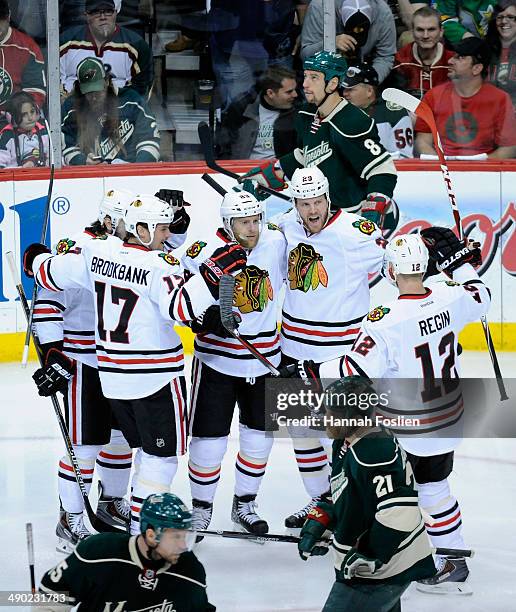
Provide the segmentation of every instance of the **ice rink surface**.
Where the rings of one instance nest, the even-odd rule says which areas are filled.
[[[25,523],[31,521],[34,527],[37,579],[63,557],[55,551],[56,539],[54,533],[58,513],[57,482],[57,462],[64,448],[50,401],[38,397],[30,376],[36,364],[24,370],[17,364],[2,364],[0,368],[0,393],[2,409],[2,425],[0,429],[0,488],[2,492],[0,523],[3,551],[0,562],[0,591],[28,590],[29,586],[25,531]],[[472,596],[443,596],[417,593],[413,585],[403,597],[403,612],[508,612],[516,609],[516,440],[465,440],[456,455],[455,467],[451,478],[452,490],[461,503],[466,543],[476,551],[476,557],[469,562]],[[207,570],[209,598],[220,612],[271,612],[289,610],[304,612],[320,610],[333,581],[332,555],[302,562],[295,545],[282,543],[259,544],[218,538],[206,538],[195,551]],[[275,442],[258,499],[258,511],[269,523],[271,532],[284,533],[283,518],[303,506],[307,501],[295,463],[290,441],[281,439]],[[234,529],[230,518],[237,440],[231,437],[215,502],[213,529]],[[490,376],[491,368],[487,353],[465,353],[462,357],[463,376],[472,377]],[[182,457],[172,490],[190,504],[186,457]],[[506,376],[515,376],[516,354],[499,354],[501,366]],[[505,403],[507,410],[516,410],[516,402],[515,398]]]

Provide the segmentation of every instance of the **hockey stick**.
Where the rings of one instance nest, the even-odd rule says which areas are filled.
[[[31,522],[25,524],[26,526],[27,548],[30,577],[31,592],[34,594],[36,592],[35,573],[34,549],[33,534],[33,527]]]
[[[45,118],[45,124],[49,140],[50,173],[50,177],[47,194],[47,198],[44,211],[44,216],[40,242],[44,244],[46,237],[47,230],[50,212],[50,206],[53,188],[55,168],[53,156],[53,149],[49,126]],[[32,327],[33,323],[35,304],[37,297],[38,288],[36,283],[34,283],[29,314],[21,363],[22,367],[26,367],[28,360]]]
[[[234,531],[218,530],[197,530],[195,534],[205,536],[220,537],[234,539],[240,539],[261,542],[259,543],[269,542],[292,543],[298,544],[302,538],[292,535],[276,534],[269,534],[257,535],[250,533]],[[464,557],[473,558],[475,553],[470,549],[459,549],[438,547],[436,548],[430,548],[432,554],[451,557]],[[323,542],[329,542],[332,540],[320,540]]]
[[[80,490],[88,517],[92,527],[99,532],[126,532],[111,525],[97,517],[90,504],[87,491],[79,464],[72,445],[56,394],[50,396],[69,458],[72,465],[76,480]],[[17,275],[14,257],[12,252],[8,251],[6,254],[7,259],[26,319],[29,320],[29,308],[26,296],[20,280]],[[31,333],[41,367],[43,364],[43,356],[38,338],[32,333],[32,327],[30,327]]]
[[[221,174],[223,174],[241,182],[242,178],[241,176],[221,166],[216,162],[214,154],[213,143],[211,129],[207,123],[201,120],[198,125],[198,133],[206,165],[211,169]],[[270,195],[273,195],[287,201],[291,201],[290,197],[276,190],[260,185],[257,187]]]
[[[234,296],[235,278],[229,274],[225,274],[220,278],[219,287],[219,297],[220,313],[222,324],[227,331],[237,340],[252,353],[252,355],[266,367],[274,377],[280,376],[279,370],[265,357],[248,341],[241,336],[236,325],[232,309]]]
[[[459,239],[464,241],[464,232],[450,173],[448,168],[434,115],[429,105],[404,91],[393,88],[387,88],[382,94],[384,100],[395,103],[413,113],[427,124],[431,131],[436,152],[438,157],[443,178],[457,229]],[[489,353],[497,382],[501,401],[506,401],[508,397],[502,375],[486,316],[482,315],[481,322]]]

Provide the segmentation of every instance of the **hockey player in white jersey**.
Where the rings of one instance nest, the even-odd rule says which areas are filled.
[[[255,501],[266,467],[273,440],[272,436],[265,434],[265,382],[270,375],[267,369],[243,346],[226,332],[221,323],[219,306],[213,306],[192,324],[193,331],[197,332],[193,362],[190,419],[191,439],[189,450],[189,475],[193,501],[193,521],[195,529],[207,529],[211,519],[216,488],[220,477],[221,465],[226,450],[235,404],[239,407],[239,449],[235,465],[235,491],[232,510],[232,520],[241,528],[257,535],[268,532],[267,522],[259,517],[255,509]],[[250,193],[230,191],[225,195],[220,209],[223,225],[214,235],[195,242],[187,250],[183,258],[184,267],[196,273],[202,260],[201,254],[234,241],[246,250],[247,266],[236,277],[234,306],[241,319],[238,332],[250,342],[276,367],[280,362],[280,340],[277,328],[279,294],[284,281],[286,262],[286,243],[282,232],[272,225],[265,226],[263,205]]]
[[[385,244],[380,231],[373,222],[341,209],[331,213],[328,180],[318,167],[295,169],[290,186],[295,208],[283,216],[278,223],[287,240],[288,264],[288,278],[282,316],[281,345],[283,355],[282,366],[308,360],[318,363],[332,359],[350,349],[358,333],[360,322],[369,309],[368,275],[381,270]],[[301,528],[310,510],[328,489],[329,474],[327,456],[324,446],[327,442],[313,431],[306,429],[302,432],[294,432],[293,444],[298,467],[306,490],[312,499],[306,506],[286,519],[285,525],[290,528]]]
[[[396,236],[386,247],[384,275],[399,289],[399,299],[375,307],[363,321],[352,351],[344,357],[321,365],[319,371],[320,379],[356,375],[365,376],[374,379],[418,379],[418,392],[407,399],[400,387],[404,402],[392,402],[378,409],[385,418],[393,419],[404,414],[421,422],[417,427],[409,422],[389,427],[407,452],[418,484],[420,504],[434,520],[426,527],[434,547],[465,548],[461,530],[462,520],[458,502],[451,492],[447,478],[453,468],[453,452],[461,440],[458,427],[464,409],[460,383],[460,369],[457,359],[458,335],[467,323],[477,320],[488,311],[491,294],[468,261],[480,262],[480,250],[467,248],[448,228],[436,227],[421,231],[421,236],[413,234]],[[436,562],[438,573],[434,577],[419,582],[417,588],[425,592],[454,593],[472,592],[463,584],[469,573],[465,560],[437,558]],[[439,269],[446,273],[453,281],[435,284],[429,289],[423,283],[423,275],[427,268],[429,253]]]
[[[130,446],[137,449],[131,499],[131,533],[138,533],[141,503],[151,493],[168,491],[177,469],[177,456],[186,453],[187,433],[186,387],[183,373],[184,359],[181,342],[172,325],[172,320],[186,322],[194,318],[214,302],[218,293],[218,278],[224,273],[239,270],[245,263],[244,251],[233,244],[218,250],[207,263],[200,266],[200,273],[185,283],[178,260],[162,251],[164,243],[170,236],[169,226],[173,217],[171,206],[153,196],[141,195],[130,204],[125,217],[127,235],[124,242],[112,237],[98,238],[84,244],[80,252],[72,251],[62,256],[49,256],[41,245],[31,245],[24,255],[24,270],[33,270],[36,283],[53,290],[77,287],[88,288],[95,296],[96,323],[95,336],[97,357],[103,393],[109,398],[111,407]]]
[[[56,293],[40,287],[34,309],[34,324],[45,358],[45,366],[37,370],[33,376],[41,395],[47,396],[58,391],[63,391],[66,424],[88,492],[91,486],[95,465],[99,476],[99,493],[98,516],[110,524],[129,527],[129,505],[124,496],[127,491],[132,461],[132,452],[117,425],[113,422],[109,402],[102,393],[97,367],[95,348],[95,309],[91,293],[85,289],[72,289]],[[61,506],[60,517],[56,529],[59,552],[70,552],[77,542],[90,534],[83,522],[83,498],[74,476],[70,458],[66,454],[61,457],[58,467],[58,490]],[[57,242],[56,251],[60,255],[72,249],[79,249],[88,241],[104,235],[125,233],[123,218],[130,202],[134,199],[134,195],[125,190],[109,190],[102,199],[97,220],[80,233]],[[69,370],[73,372],[69,381],[58,375]]]

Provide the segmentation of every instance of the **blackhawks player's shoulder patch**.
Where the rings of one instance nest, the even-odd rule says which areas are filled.
[[[267,227],[270,231],[271,230],[281,231],[279,227],[275,224],[270,222],[267,223]]]
[[[390,312],[391,309],[387,307],[379,306],[371,310],[367,316],[367,320],[373,322],[379,321],[380,320],[386,315]]]
[[[356,228],[361,232],[367,235],[370,235],[377,229],[375,224],[372,221],[362,218],[352,223],[352,226]]]
[[[186,255],[191,258],[194,258],[198,256],[201,252],[203,248],[207,246],[207,243],[199,240],[195,242],[186,250]]]
[[[58,255],[68,253],[72,247],[76,244],[76,242],[67,238],[59,241],[56,246],[56,252]]]
[[[94,237],[93,240],[107,240],[108,236],[107,234],[102,234]]]
[[[321,285],[324,287],[328,287],[328,274],[322,262],[323,258],[320,254],[316,252],[313,246],[303,243],[299,243],[295,248],[290,251],[288,258],[288,275],[289,285],[291,290],[299,290],[305,293],[310,289],[315,290]]]
[[[161,252],[163,253],[159,253],[159,257],[163,259],[164,261],[170,265],[179,265],[180,263],[178,259],[174,257],[169,253],[165,253]]]
[[[268,272],[252,265],[243,270],[234,278],[236,279],[233,305],[243,314],[254,312],[262,312],[273,298],[273,289]]]
[[[458,286],[461,284],[451,280],[446,280],[445,283],[446,285],[451,286]]]

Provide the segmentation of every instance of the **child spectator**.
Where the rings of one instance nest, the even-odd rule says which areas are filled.
[[[11,97],[7,104],[6,110],[11,115],[11,122],[4,127],[0,133],[0,166],[4,168],[19,167],[29,168],[48,165],[49,149],[49,137],[45,126],[40,120],[40,112],[32,96],[25,92],[18,92]]]

